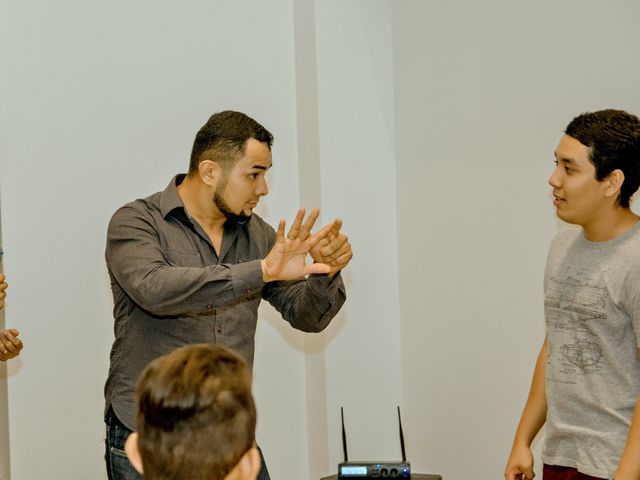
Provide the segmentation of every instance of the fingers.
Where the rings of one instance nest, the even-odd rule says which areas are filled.
[[[505,472],[504,476],[505,480],[525,480],[525,478],[524,474],[519,471],[507,471],[509,472]]]
[[[333,225],[330,231],[329,236],[331,238],[332,238],[339,235],[341,227],[342,227],[342,221],[340,218],[336,218],[333,223]]]
[[[314,248],[321,240],[325,239],[331,230],[333,224],[328,224],[320,230],[314,234],[308,237],[306,241],[310,249]]]
[[[14,329],[10,330],[4,330],[0,331],[0,354],[7,359],[17,356],[20,351],[23,347],[22,341],[17,337],[18,331]]]
[[[343,254],[337,257],[328,263],[329,263],[333,266],[338,268],[338,270],[341,270],[345,268],[353,257],[353,255],[351,251],[348,252]]]
[[[7,338],[18,348],[22,348],[22,342],[18,337],[20,332],[16,329],[8,329],[4,331],[7,333]]]
[[[340,235],[340,230],[342,226],[342,220],[338,218],[337,218],[331,223],[326,225],[323,229],[328,227],[328,231],[327,232],[326,237],[329,241],[333,240]]]
[[[320,263],[313,263],[315,264],[306,265],[304,268],[304,275],[315,274],[326,274],[331,271],[331,267],[328,265]]]
[[[317,219],[319,217],[320,211],[318,208],[314,208],[305,222],[300,232],[299,239],[303,240],[307,239],[311,234],[311,230]]]
[[[340,234],[330,241],[325,238],[320,245],[319,252],[321,256],[319,259],[322,262],[336,266],[337,265],[346,266],[353,256],[352,249],[347,236],[343,234]]]
[[[305,240],[311,235],[311,230],[320,214],[320,210],[316,208],[311,211],[303,225],[303,222],[306,210],[302,207],[298,212],[290,229],[287,235],[287,239],[292,240]]]
[[[283,241],[284,239],[285,233],[285,227],[286,223],[285,219],[280,219],[276,233],[276,241]]]
[[[535,476],[534,470],[532,465],[514,464],[507,466],[505,470],[504,476],[505,480],[533,480]]]
[[[297,213],[295,218],[289,231],[287,234],[287,239],[292,240],[298,238],[305,213],[305,208],[300,208]]]
[[[340,251],[340,254],[344,253],[347,249],[350,250],[350,245],[348,241],[348,237],[343,234],[339,234],[321,246],[320,253],[324,256],[330,256],[334,255]],[[327,240],[331,234],[331,232],[327,236]]]
[[[333,251],[327,251],[323,248],[320,249],[321,255],[317,260],[321,263],[326,263],[334,266],[339,262],[348,263],[352,257],[352,253],[350,245],[346,243],[338,249]]]
[[[0,309],[4,307],[4,299],[6,296],[6,290],[8,286],[7,282],[5,280],[5,276],[2,274],[0,274]]]

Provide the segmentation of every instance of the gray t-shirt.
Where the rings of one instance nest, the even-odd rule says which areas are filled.
[[[581,229],[571,228],[558,233],[551,245],[545,272],[545,311],[548,347],[545,373],[547,404],[546,438],[542,458],[545,464],[573,467],[585,474],[603,478],[613,478],[624,448],[631,419],[640,391],[640,366],[637,354],[640,327],[640,222],[623,235],[608,242],[593,242],[586,240]]]

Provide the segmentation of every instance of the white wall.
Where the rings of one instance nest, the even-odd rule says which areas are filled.
[[[106,223],[113,210],[125,202],[164,188],[172,174],[185,169],[194,134],[211,112],[230,107],[249,112],[276,135],[270,194],[259,210],[272,223],[282,216],[290,219],[299,205],[322,207],[324,223],[340,215],[356,253],[347,271],[348,303],[325,333],[313,337],[291,330],[268,305],[262,309],[257,339],[255,391],[259,407],[259,437],[274,479],[331,474],[341,459],[339,407],[345,406],[351,459],[399,459],[395,405],[403,406],[409,457],[416,471],[441,473],[447,478],[499,478],[527,390],[535,354],[543,337],[541,278],[547,243],[556,229],[546,183],[557,138],[572,116],[583,110],[617,106],[640,112],[636,91],[640,69],[635,61],[640,9],[634,2],[552,1],[424,2],[413,0],[308,0],[153,2],[0,1],[0,161],[5,267],[11,286],[5,321],[21,330],[27,345],[20,359],[8,363],[12,478],[103,478],[102,390],[112,336],[111,301],[103,258]]]
[[[185,6],[170,2],[34,2],[1,2],[2,104],[0,131],[3,146],[1,172],[7,274],[12,284],[6,319],[21,330],[27,345],[20,359],[10,362],[9,405],[13,478],[103,478],[102,390],[112,336],[111,304],[103,258],[105,228],[110,214],[122,203],[164,188],[171,175],[185,169],[193,135],[211,112],[225,108],[245,110],[275,132],[274,169],[270,174],[271,194],[258,211],[273,223],[282,216],[291,218],[299,204],[322,207],[324,222],[341,215],[358,254],[347,272],[349,303],[326,333],[313,338],[291,330],[268,305],[261,310],[262,323],[257,334],[255,392],[259,407],[259,435],[273,478],[287,478],[291,471],[309,471],[310,479],[334,472],[341,455],[338,408],[345,406],[353,458],[399,458],[394,406],[401,403],[400,350],[395,235],[391,2],[318,2],[311,1],[191,2]],[[69,440],[50,448],[50,432],[63,431]],[[372,418],[377,418],[375,434],[371,435]]]
[[[398,234],[404,392],[409,420],[407,433],[410,457],[417,471],[437,472],[448,478],[500,478],[527,393],[536,355],[543,338],[542,276],[548,242],[557,229],[546,179],[552,168],[553,151],[566,124],[579,112],[609,107],[625,108],[640,114],[637,86],[640,78],[636,47],[640,42],[640,5],[631,1],[603,2],[596,1],[538,2],[517,1],[459,2],[400,0],[393,3],[398,201]]]
[[[344,405],[350,460],[401,460],[397,427],[396,405],[402,405],[402,374],[401,370],[396,235],[392,32],[391,28],[392,2],[388,0],[323,0],[316,3],[316,27],[318,70],[318,89],[322,206],[327,217],[341,216],[354,249],[354,257],[344,276],[348,284],[348,301],[329,331],[325,353],[329,455],[329,469],[324,474],[335,473],[338,462],[342,460],[339,407]]]
[[[9,403],[12,479],[63,478],[103,479],[103,388],[112,336],[111,300],[103,257],[106,224],[112,212],[122,203],[164,188],[173,174],[185,170],[194,134],[212,112],[230,107],[248,112],[275,133],[274,168],[270,174],[272,191],[261,211],[269,221],[292,216],[298,203],[295,86],[292,1],[137,1],[94,2],[65,0],[53,2],[31,0],[23,2],[0,1],[0,99],[1,181],[5,270],[12,286],[5,321],[21,330],[26,346],[20,358],[9,363]],[[287,478],[290,460],[301,470],[307,465],[304,369],[304,353],[290,344],[301,341],[281,322],[272,321],[268,309],[258,333],[256,388],[260,413],[258,439],[265,449],[274,478]]]
[[[0,365],[0,478],[8,478],[10,473],[10,450],[9,427],[8,404],[8,383],[7,366],[6,362],[1,362]],[[6,328],[4,318],[4,308],[0,313],[0,329]],[[0,250],[2,250],[2,239],[1,216],[0,214]],[[0,272],[2,265],[2,260],[0,257]]]

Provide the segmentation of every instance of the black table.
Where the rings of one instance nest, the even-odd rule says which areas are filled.
[[[410,479],[413,480],[442,480],[442,477],[440,475],[430,474],[424,474],[412,473]],[[320,480],[338,480],[338,474],[333,475],[321,478]],[[378,478],[395,478],[393,477],[375,477]],[[365,478],[374,478],[372,477],[362,477]],[[400,479],[403,477],[395,477]],[[356,478],[358,477],[353,477]]]

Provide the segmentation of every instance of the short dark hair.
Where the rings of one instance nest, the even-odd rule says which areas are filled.
[[[228,349],[212,344],[195,344],[179,348],[167,355],[157,358],[146,367],[138,382],[136,394],[138,410],[137,417],[138,444],[141,456],[145,479],[156,480],[222,480],[231,471],[255,442],[256,411],[251,391],[251,375],[248,367],[242,358]]]
[[[244,153],[247,140],[253,138],[271,147],[273,143],[273,135],[260,124],[252,118],[243,113],[234,111],[225,111],[213,114],[197,133],[194,142],[190,159],[189,174],[193,174],[198,168],[201,161],[207,159],[220,162],[225,169],[233,166],[240,153]]]
[[[574,118],[566,128],[565,133],[590,148],[590,160],[595,167],[597,180],[602,182],[613,170],[620,169],[624,175],[624,179],[617,202],[622,208],[629,208],[632,195],[640,188],[640,119],[636,116],[623,110],[607,109],[599,111],[583,113]]]

